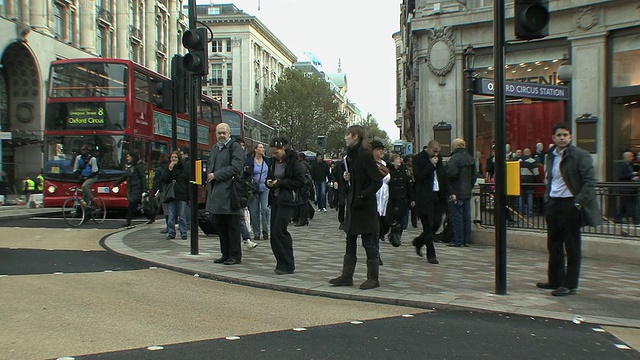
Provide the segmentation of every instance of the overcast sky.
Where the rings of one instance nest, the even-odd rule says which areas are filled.
[[[257,17],[302,61],[310,60],[304,52],[313,53],[322,63],[322,70],[329,73],[337,72],[339,58],[341,59],[342,71],[347,75],[348,87],[347,97],[359,107],[363,117],[369,112],[377,119],[380,126],[392,140],[398,139],[398,129],[395,124],[395,49],[392,34],[399,31],[399,17],[401,0],[237,0],[233,1],[218,1],[214,3],[233,3],[238,8],[249,14]],[[210,4],[210,1],[197,0],[199,4]]]

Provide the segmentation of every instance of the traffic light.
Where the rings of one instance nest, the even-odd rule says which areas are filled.
[[[186,71],[190,72],[197,76],[204,76],[208,74],[208,56],[207,33],[207,28],[198,28],[196,29],[189,29],[183,34],[182,41],[183,46],[188,49],[189,53],[184,56],[183,64]]]
[[[317,146],[322,150],[325,148],[326,144],[326,136],[317,136]]]
[[[156,106],[164,110],[171,111],[173,103],[172,88],[172,80],[164,80],[156,84],[156,94],[160,95],[156,102]]]
[[[549,35],[549,22],[550,18],[549,7],[549,0],[515,0],[515,14],[514,18],[515,24],[515,38],[522,40],[528,40],[544,38]]]

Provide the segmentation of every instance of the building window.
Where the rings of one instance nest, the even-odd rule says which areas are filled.
[[[105,42],[104,35],[105,30],[103,27],[99,27],[97,33],[96,52],[99,56],[104,57],[105,57],[104,50],[104,40]]]
[[[232,65],[233,64],[229,63],[227,65],[227,70],[226,85],[228,86],[232,86]]]
[[[227,98],[226,102],[227,108],[232,109],[233,109],[233,105],[232,92],[229,88],[227,91]]]
[[[211,67],[211,83],[214,85],[222,86],[223,85],[222,64],[217,63],[219,64],[212,64]]]
[[[208,15],[219,15],[220,13],[220,8],[218,7],[208,7]]]
[[[75,17],[76,15],[74,11],[69,11],[68,14],[68,27],[69,25],[68,32],[68,37],[67,42],[73,44],[75,44]]]
[[[54,7],[54,35],[57,39],[62,40],[63,40],[64,34],[64,8],[60,4],[56,3]]]
[[[223,48],[223,45],[222,40],[213,40],[212,43],[212,52],[215,53],[221,53]]]
[[[226,41],[226,52],[230,52],[232,51],[231,46],[231,42],[233,42],[229,39],[227,40]]]
[[[613,54],[612,65],[613,74],[612,81],[612,86],[617,87],[636,86],[640,85],[640,64],[638,60],[640,57],[640,34],[633,34],[629,35],[616,37],[612,38],[612,50]]]

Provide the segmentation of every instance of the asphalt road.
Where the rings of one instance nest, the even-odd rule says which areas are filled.
[[[432,359],[514,358],[525,359],[557,358],[572,359],[640,359],[639,352],[623,348],[624,343],[605,328],[591,325],[543,319],[464,311],[428,310],[299,295],[229,284],[150,267],[145,263],[104,251],[98,244],[99,239],[114,231],[98,227],[81,229],[54,228],[57,219],[34,219],[7,223],[0,221],[3,235],[0,241],[0,316],[0,359],[213,359],[354,359]]]

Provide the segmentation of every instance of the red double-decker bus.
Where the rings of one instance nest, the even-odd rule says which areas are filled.
[[[223,122],[229,124],[231,131],[231,137],[235,139],[244,139],[248,149],[252,149],[259,143],[263,144],[268,151],[268,142],[276,135],[275,129],[269,125],[241,111],[230,109],[222,109],[222,116]]]
[[[78,176],[73,173],[74,162],[82,145],[89,145],[93,156],[97,158],[99,171],[97,181],[93,186],[94,193],[102,197],[108,209],[127,208],[126,183],[113,188],[114,181],[120,179],[125,172],[126,156],[127,151],[137,150],[148,165],[150,182],[161,153],[171,152],[172,122],[170,113],[156,106],[159,95],[156,94],[157,84],[167,78],[132,61],[120,59],[88,58],[53,61],[51,65],[45,119],[44,156],[44,207],[59,207],[70,194],[69,188],[80,184]],[[190,156],[207,159],[209,152],[216,141],[215,128],[222,120],[220,102],[202,94],[197,110],[198,153]],[[179,114],[177,122],[177,147],[188,146],[191,122],[189,114]],[[204,192],[198,201],[204,202]]]

